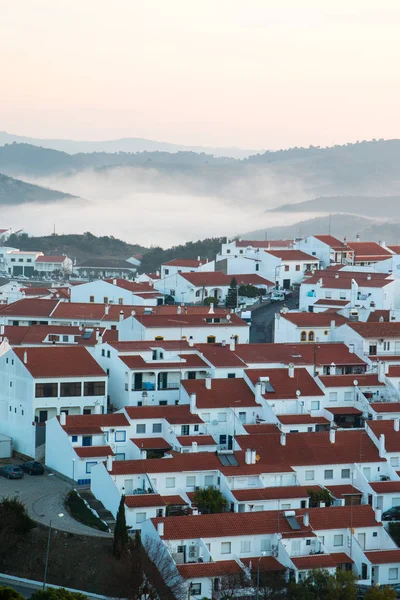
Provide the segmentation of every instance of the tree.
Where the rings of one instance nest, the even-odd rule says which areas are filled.
[[[0,600],[24,600],[24,597],[20,594],[10,587],[0,586]]]
[[[322,489],[318,491],[310,490],[312,489],[307,489],[307,492],[310,498],[310,507],[318,507],[321,502],[325,503],[327,507],[332,504],[332,497],[329,491],[325,489]]]
[[[213,304],[215,306],[217,306],[219,302],[218,298],[210,296],[205,298],[203,303],[205,307],[206,306],[210,306],[210,304]]]
[[[237,282],[235,278],[232,278],[229,289],[228,290],[225,301],[225,306],[228,308],[236,308],[238,303],[238,289]]]
[[[200,512],[204,514],[208,514],[225,512],[227,508],[228,504],[227,500],[219,490],[215,488],[204,488],[200,489],[195,492],[194,501]]]
[[[351,572],[339,571],[336,576],[332,575],[328,571],[318,569],[309,572],[308,576],[296,583],[292,581],[288,584],[287,595],[287,600],[357,600],[357,591],[354,578]]]
[[[25,505],[21,501],[16,498],[5,498],[0,501],[0,557],[6,555],[9,550],[16,544],[36,526],[35,522],[30,518],[26,511]]]
[[[396,543],[398,545],[400,545],[400,523],[398,522],[389,522],[389,528],[388,526],[389,533]]]
[[[186,582],[181,576],[170,554],[161,540],[147,538],[142,546],[147,558],[147,561],[143,558],[144,569],[149,580],[157,592],[157,600],[171,600],[171,596],[177,600],[186,600],[188,593]]]
[[[53,588],[49,587],[44,590],[39,590],[32,594],[31,600],[88,600],[86,595],[79,592],[72,592],[67,590],[63,588]]]
[[[255,298],[266,293],[266,292],[265,288],[261,289],[257,287],[250,284],[245,284],[247,285],[240,285],[239,288],[239,292],[238,292],[240,296],[251,298]]]
[[[371,587],[366,593],[363,597],[366,600],[395,600],[397,597],[397,593],[394,588],[386,587],[383,588],[379,587]]]
[[[122,494],[118,510],[114,532],[113,553],[116,558],[120,559],[126,554],[128,550],[129,538],[126,524],[125,509],[125,495]]]

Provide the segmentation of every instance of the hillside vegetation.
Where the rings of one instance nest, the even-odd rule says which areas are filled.
[[[71,200],[77,198],[76,196],[24,182],[20,180],[9,177],[0,173],[0,205],[4,205],[9,206],[35,202],[38,203],[47,203],[57,201]]]

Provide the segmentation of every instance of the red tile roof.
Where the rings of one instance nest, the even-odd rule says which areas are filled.
[[[25,298],[4,306],[0,306],[0,314],[3,316],[24,317],[23,316],[35,318],[46,318],[50,316],[55,308],[58,304],[60,300],[55,300],[35,298]]]
[[[400,412],[400,402],[377,402],[373,403],[370,403],[370,407],[375,411],[378,413],[396,413]]]
[[[400,377],[400,365],[390,365],[389,367],[388,376],[391,377]]]
[[[246,566],[251,567],[252,572],[255,573],[259,564],[260,572],[281,571],[285,571],[286,567],[280,563],[277,559],[271,556],[262,556],[261,558],[259,557],[241,558],[241,560]]]
[[[163,419],[172,424],[197,424],[203,422],[197,414],[191,414],[189,405],[169,405],[167,406],[126,406],[125,409],[130,419],[136,420],[137,419]]]
[[[66,433],[71,436],[72,435],[91,435],[102,434],[103,430],[98,426],[92,425],[93,426],[88,425],[88,426],[81,427],[77,426],[64,426],[63,428]]]
[[[398,245],[390,245],[392,246],[388,246],[388,247],[393,253],[397,255],[400,254],[400,246]]]
[[[42,255],[36,258],[36,262],[43,263],[62,263],[68,258],[64,255]]]
[[[236,275],[227,275],[221,272],[217,271],[203,271],[199,272],[195,272],[183,273],[178,274],[183,278],[187,280],[191,285],[195,287],[212,286],[230,286],[233,278],[236,278]]]
[[[350,302],[350,300],[341,300],[323,299],[319,299],[313,304],[318,305],[329,306],[336,307],[336,306],[340,307],[348,305]]]
[[[370,482],[369,484],[375,492],[379,494],[386,493],[396,493],[400,492],[400,480],[396,481],[388,481],[374,482]]]
[[[7,337],[11,346],[26,345],[40,345],[44,343],[50,345],[54,345],[52,341],[43,341],[50,335],[60,336],[60,340],[56,344],[63,344],[62,339],[63,335],[73,336],[76,343],[80,345],[92,346],[97,344],[96,337],[96,328],[85,328],[67,325],[43,325],[21,326],[6,325],[4,329],[4,337]],[[99,328],[100,335],[103,335],[106,331],[104,327]],[[108,329],[107,334],[112,333]],[[84,334],[89,337],[83,337]],[[68,344],[65,342],[64,347]]]
[[[155,293],[154,287],[147,282],[140,283],[128,280],[121,278],[108,278],[104,280],[108,283],[124,289],[133,293]]]
[[[299,250],[266,250],[264,251],[280,259],[285,262],[290,261],[305,261],[310,262],[314,264],[319,264],[319,258],[311,255]]]
[[[394,430],[394,420],[376,420],[374,421],[368,421],[368,425],[379,439],[380,434],[385,434],[385,447],[387,452],[400,452],[400,432]]]
[[[207,263],[209,259],[183,259],[177,258],[171,260],[161,264],[164,266],[170,266],[193,267],[198,268],[199,266]]]
[[[74,446],[73,449],[77,455],[81,458],[88,458],[113,456],[115,454],[109,445],[105,445],[103,446],[90,446],[80,447]]]
[[[342,498],[349,495],[362,495],[362,491],[359,490],[352,485],[348,484],[344,484],[342,485],[326,485],[327,488],[334,498]]]
[[[347,322],[348,326],[350,327],[361,336],[364,338],[396,338],[400,336],[400,322],[385,322],[381,323],[377,322]]]
[[[257,286],[274,287],[275,283],[263,277],[256,273],[251,274],[239,274],[233,275],[238,285],[250,285]]]
[[[353,559],[348,556],[349,555],[344,552],[339,552],[335,553],[331,553],[331,557],[336,561],[337,565],[340,565],[346,563],[354,563]]]
[[[167,450],[171,449],[171,445],[162,437],[148,437],[144,438],[129,438],[138,448],[146,450],[152,449],[163,450]]]
[[[185,500],[179,495],[163,495],[162,497],[164,502],[166,506],[175,505],[185,506],[189,503]]]
[[[307,491],[308,488],[304,486],[275,486],[277,487],[255,488],[250,488],[238,490],[232,490],[232,493],[238,502],[281,499],[298,498],[304,498],[308,499],[309,495]]]
[[[367,322],[379,322],[379,321],[382,316],[383,320],[383,321],[390,322],[390,310],[375,310],[371,312],[370,313],[367,319]]]
[[[133,352],[148,351],[154,348],[160,348],[171,351],[175,350],[180,351],[188,350],[189,346],[188,342],[185,340],[142,341],[119,341],[115,340],[108,343],[119,352],[123,353],[128,352]]]
[[[314,235],[313,237],[326,244],[336,251],[351,251],[350,247],[344,242],[330,235]]]
[[[323,530],[351,528],[356,529],[362,527],[378,527],[383,525],[376,521],[374,509],[369,505],[357,505],[355,506],[333,506],[325,508],[317,508],[296,510],[296,514],[299,513],[303,514],[309,512],[310,522],[313,530],[318,531]]]
[[[157,507],[162,507],[166,505],[162,497],[158,494],[137,494],[135,495],[125,495],[125,505],[129,508]]]
[[[27,348],[19,347],[14,348],[14,352],[33,377],[38,378],[95,377],[107,377],[104,371],[88,351],[84,347],[78,346],[69,347],[53,345],[55,346],[31,347]],[[27,359],[26,364],[24,360],[25,354]]]
[[[243,571],[238,563],[234,560],[224,560],[226,561],[221,561],[205,563],[196,563],[178,564],[177,568],[181,576],[185,579],[194,579],[216,577],[220,577],[243,574]]]
[[[323,417],[316,417],[309,414],[305,413],[306,414],[278,415],[279,422],[285,425],[300,424],[323,424],[327,425],[330,423],[329,420]]]
[[[230,350],[229,344],[222,346],[222,344],[214,344],[200,343],[195,345],[196,349],[200,352],[209,363],[218,368],[224,367],[241,368],[247,366],[239,356],[237,356],[236,352]]]
[[[340,407],[326,407],[326,410],[333,414],[334,415],[361,415],[362,411],[354,407],[345,406],[343,407],[338,406]]]
[[[321,376],[319,377],[324,386],[329,388],[332,387],[354,387],[354,381],[358,381],[358,387],[384,387],[385,383],[378,381],[378,375],[370,373],[365,374],[337,375]]]
[[[27,287],[25,288],[21,288],[20,290],[26,297],[31,296],[43,296],[50,295],[51,291],[57,291],[55,290],[51,290],[51,288],[41,287]]]
[[[177,437],[178,442],[183,446],[191,446],[194,441],[200,446],[205,445],[217,445],[217,443],[211,435],[196,435],[198,436],[192,435],[194,436],[183,436]]]
[[[385,273],[368,273],[356,271],[348,271],[340,270],[327,269],[317,271],[311,276],[306,279],[303,283],[307,285],[315,285],[321,281],[323,289],[351,289],[353,279],[358,284],[359,288],[376,288],[383,287],[393,282],[389,275]]]
[[[315,360],[317,366],[325,365],[329,365],[333,362],[337,365],[365,365],[366,363],[354,353],[350,352],[348,347],[343,343],[328,343],[307,343],[289,344],[285,343],[275,344],[270,343],[262,344],[238,344],[235,350],[235,354],[248,364],[277,363],[301,365],[313,365]]]
[[[243,240],[235,240],[235,247],[244,247],[263,248],[270,249],[282,247],[290,248],[293,242],[292,240]]]
[[[337,561],[329,554],[315,554],[313,555],[291,557],[292,562],[298,570],[326,569],[331,568],[337,568]]]
[[[124,413],[110,413],[106,414],[99,414],[77,415],[66,415],[66,428],[68,429],[72,427],[80,428],[93,427],[126,427],[130,425]]]
[[[334,312],[328,312],[326,311],[317,313],[303,312],[290,312],[284,313],[280,313],[280,316],[294,324],[298,327],[314,327],[329,328],[334,320],[336,327],[348,322],[346,318]]]
[[[263,369],[247,369],[246,374],[255,386],[260,377],[269,377],[269,385],[275,391],[266,391],[265,397],[271,402],[275,400],[294,399],[298,398],[296,392],[300,391],[302,396],[323,396],[324,394],[306,368],[299,367],[294,370],[294,377],[290,377],[288,370],[283,368]]]
[[[390,550],[384,550],[366,551],[365,555],[371,564],[375,565],[380,564],[387,564],[400,563],[400,549],[394,549]]]
[[[140,324],[146,328],[183,328],[183,334],[185,331],[185,327],[235,327],[242,326],[247,328],[250,326],[237,315],[233,313],[228,315],[210,314],[182,314],[166,315],[151,314],[136,315],[136,319]],[[221,322],[206,322],[210,318],[214,319],[219,318]]]
[[[245,424],[244,427],[248,434],[255,435],[268,434],[281,432],[278,428],[277,424],[271,423],[261,423],[257,424]]]
[[[348,242],[348,246],[355,252],[355,260],[359,261],[377,258],[380,260],[383,260],[392,256],[391,252],[375,242]]]
[[[245,381],[239,378],[225,378],[221,379],[211,379],[211,389],[207,389],[205,379],[183,380],[181,382],[182,386],[189,395],[195,393],[196,395],[196,405],[198,409],[211,408],[260,407],[255,401],[254,394]]]

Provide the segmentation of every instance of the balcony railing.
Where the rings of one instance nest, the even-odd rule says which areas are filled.
[[[165,382],[167,383],[160,382],[158,386],[158,389],[161,390],[170,390],[179,389],[180,385],[180,383],[178,382]]]

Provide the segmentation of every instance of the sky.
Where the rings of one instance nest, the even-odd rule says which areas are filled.
[[[139,137],[188,145],[231,146],[254,149],[271,149],[302,145],[329,145],[365,139],[400,137],[400,79],[397,72],[400,59],[400,2],[394,0],[204,0],[0,0],[0,130],[27,136],[96,140],[130,137]]]

